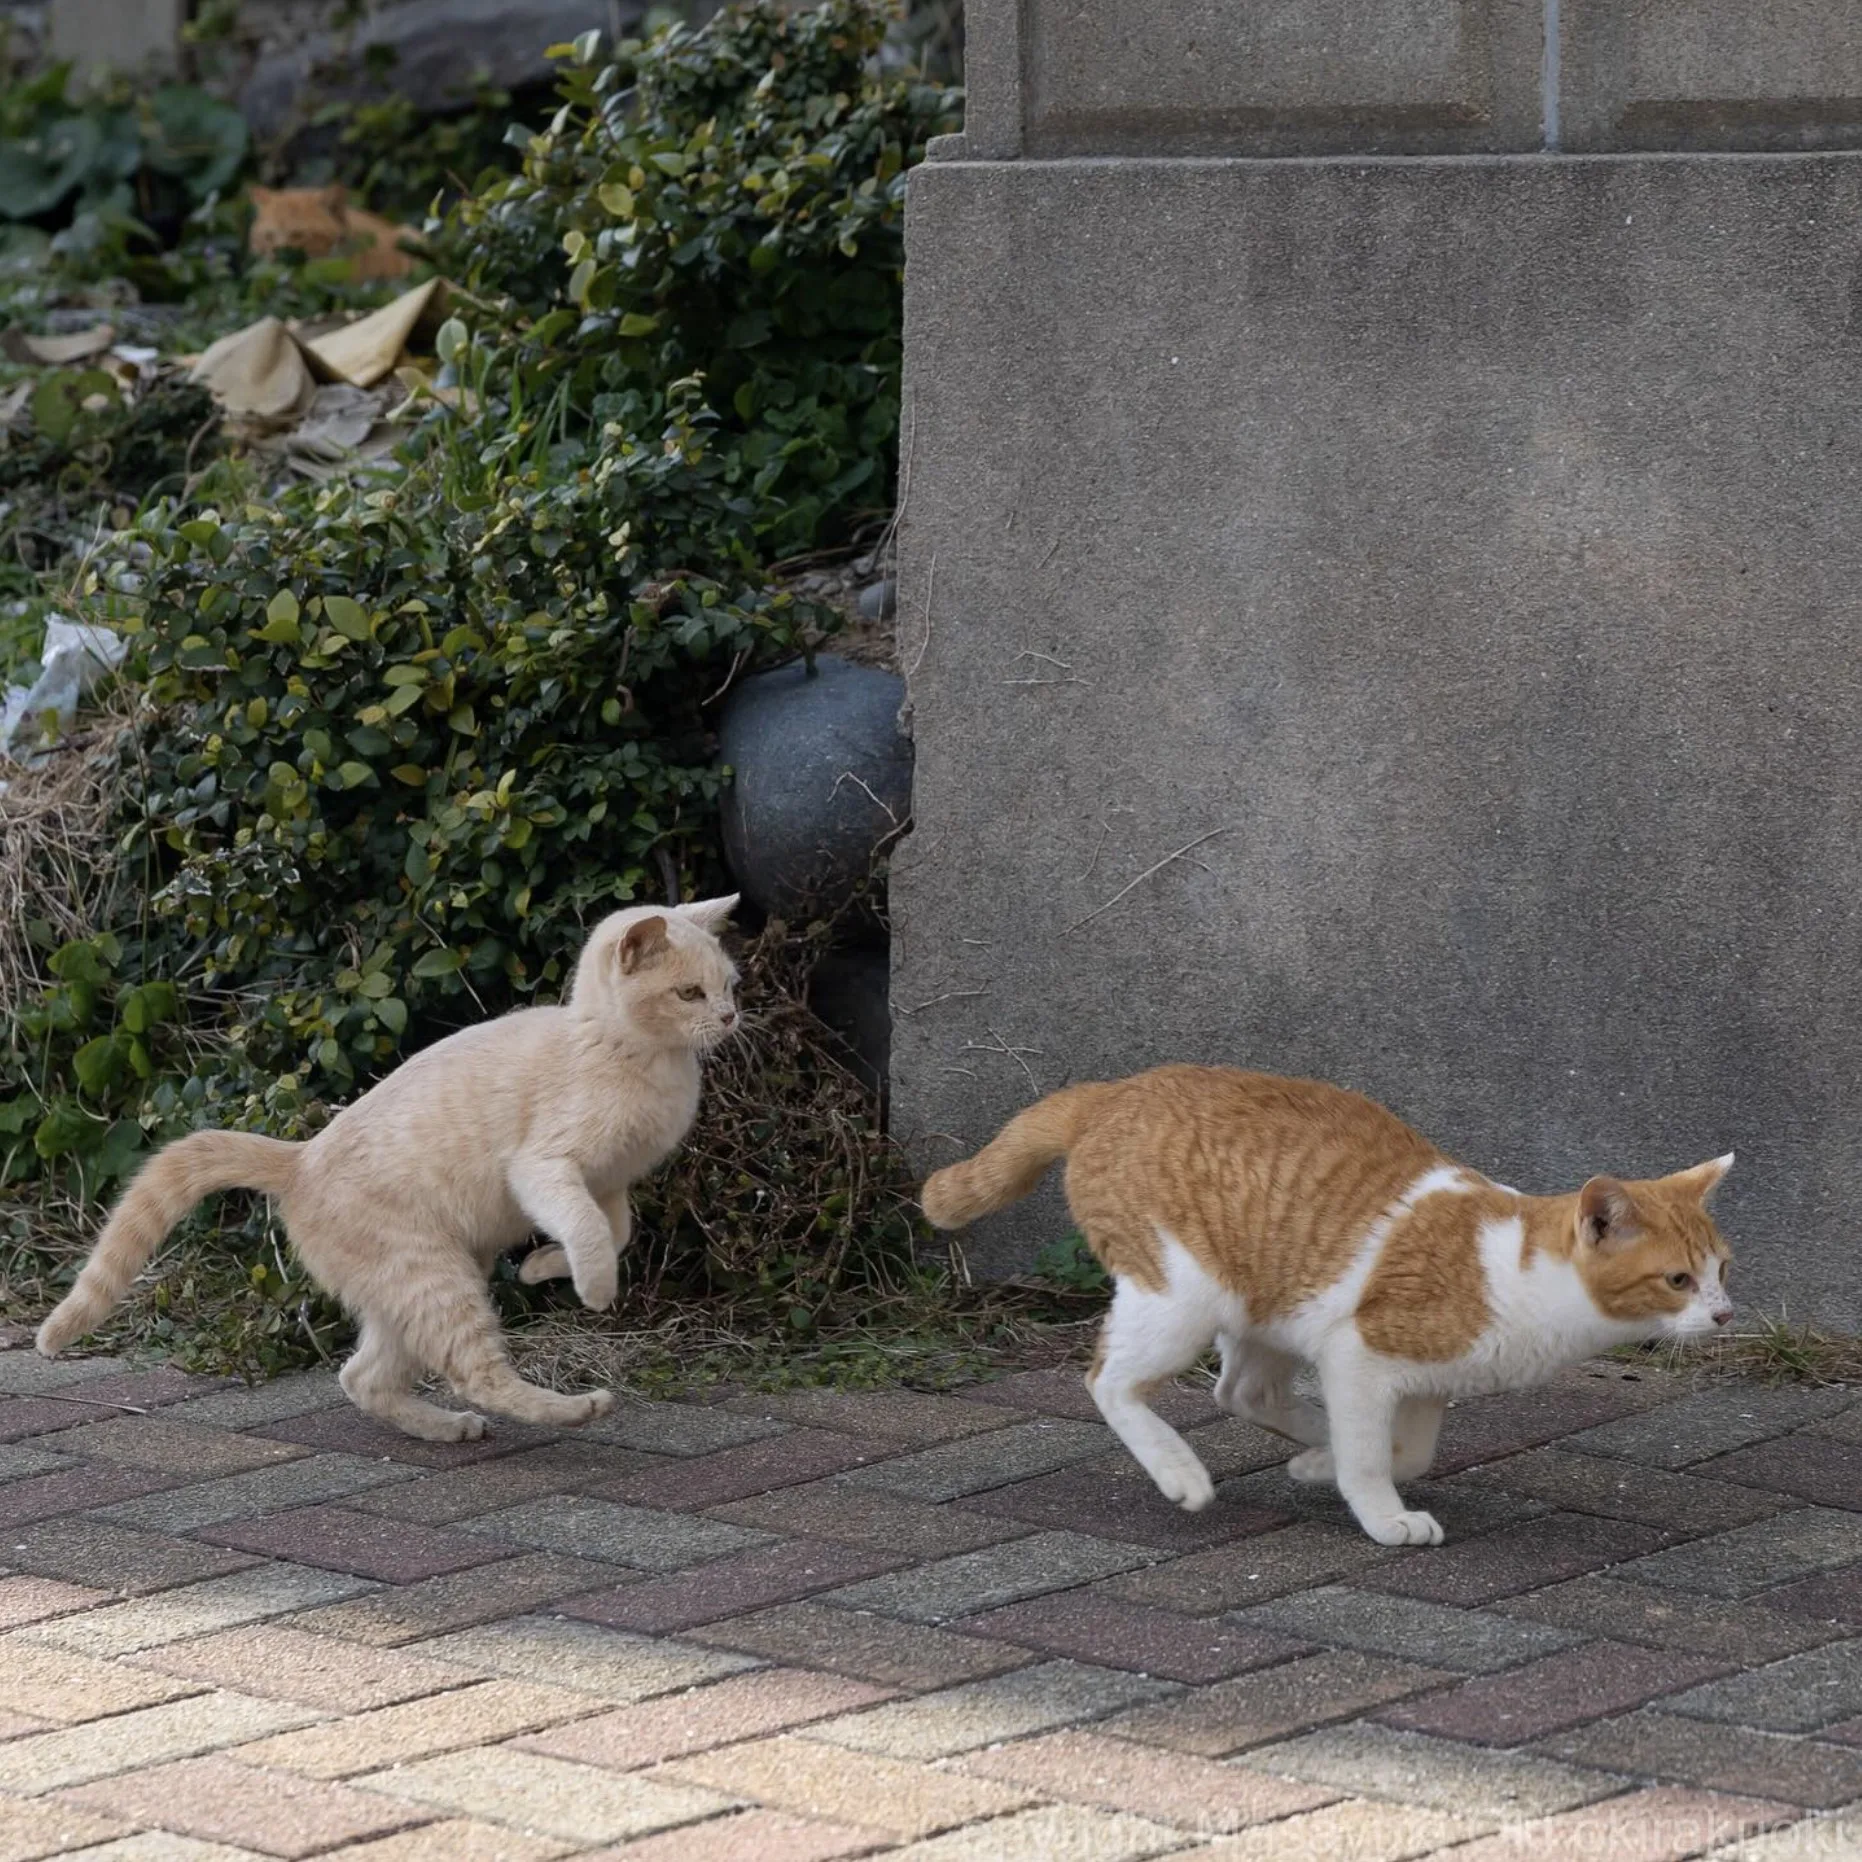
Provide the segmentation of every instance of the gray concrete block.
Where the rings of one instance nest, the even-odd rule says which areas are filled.
[[[844,1715],[810,1726],[808,1737],[895,1758],[927,1760],[1105,1715],[1142,1703],[1172,1698],[1183,1691],[1178,1685],[1095,1665],[1057,1660]]]
[[[1361,1592],[1342,1586],[1328,1586],[1233,1612],[1231,1620],[1246,1629],[1268,1629],[1326,1645],[1356,1649],[1469,1673],[1488,1673],[1510,1668],[1582,1642],[1581,1634],[1543,1624],[1519,1622],[1478,1610],[1459,1609],[1414,1599]]]
[[[588,31],[636,31],[647,8],[633,0],[483,0],[402,0],[401,4],[372,9],[348,32],[321,32],[262,56],[241,88],[237,102],[259,137],[274,136],[293,127],[313,73],[347,70],[346,94],[364,98],[380,93],[363,60],[366,52],[390,59],[388,86],[426,112],[456,108],[470,101],[481,78],[506,89],[546,82],[554,70],[544,51]],[[61,4],[100,6],[113,0],[61,0]],[[178,8],[178,0],[160,0],[162,5]]]
[[[1807,1733],[1862,1713],[1862,1641],[1851,1640],[1794,1655],[1769,1666],[1715,1680],[1661,1702],[1663,1711],[1789,1733]]]
[[[1621,1564],[1613,1575],[1634,1583],[1736,1600],[1842,1565],[1862,1561],[1862,1519],[1830,1509],[1805,1508],[1707,1539],[1668,1548]]]
[[[1511,1820],[1550,1815],[1612,1795],[1621,1789],[1622,1779],[1525,1753],[1500,1752],[1361,1722],[1322,1730],[1249,1753],[1250,1766],[1364,1795],[1427,1805],[1461,1814]]]
[[[1806,1385],[1766,1386],[1744,1379],[1710,1388],[1684,1400],[1611,1421],[1567,1438],[1567,1448],[1592,1455],[1617,1457],[1663,1469],[1679,1469],[1747,1445],[1776,1437],[1842,1409],[1849,1398],[1847,1390]],[[1504,1469],[1497,1469],[1494,1478],[1504,1479]]]
[[[1862,156],[1690,159],[928,163],[912,176],[906,309],[912,486],[902,525],[901,653],[913,676],[916,829],[893,860],[895,1123],[928,1166],[976,1145],[1041,1091],[1174,1058],[1328,1077],[1375,1094],[1464,1160],[1532,1190],[1568,1190],[1599,1169],[1646,1175],[1738,1150],[1719,1211],[1740,1260],[1740,1300],[1837,1327],[1862,1323],[1850,1214],[1862,1199],[1862,914],[1862,665],[1852,646],[1862,607],[1862,363],[1852,335]],[[1021,1265],[1062,1223],[1053,1195],[967,1238],[983,1271]]]
[[[553,1495],[463,1522],[468,1530],[579,1558],[608,1560],[650,1572],[676,1571],[711,1558],[772,1542],[772,1535],[719,1521],[571,1495]]]
[[[920,1624],[939,1624],[1029,1597],[1102,1579],[1152,1563],[1157,1556],[1147,1548],[1068,1531],[1051,1531],[965,1553],[826,1593],[823,1601],[848,1609],[891,1615]]]
[[[48,11],[48,49],[53,59],[70,60],[84,73],[111,69],[124,72],[153,72],[173,76],[182,48],[181,32],[189,11],[182,0],[50,0]]]
[[[1136,0],[1025,0],[1021,10],[1024,146],[1027,154],[1284,154],[1519,150],[1540,146],[1542,29],[1539,0],[1311,0],[1297,7],[1236,6],[1229,0],[1189,0],[1165,10]]]
[[[1031,1478],[1105,1452],[1110,1436],[1102,1425],[1041,1418],[966,1440],[942,1444],[859,1468],[842,1477],[844,1484],[878,1488],[933,1504]]]
[[[186,1532],[250,1515],[274,1513],[328,1501],[338,1501],[369,1489],[414,1478],[415,1467],[348,1454],[330,1453],[181,1487],[101,1509],[100,1516],[124,1525],[165,1532]]]
[[[1833,0],[1779,0],[1757,7],[1740,0],[1563,0],[1560,10],[1560,145],[1567,150],[1811,150],[1862,147],[1862,12]]]

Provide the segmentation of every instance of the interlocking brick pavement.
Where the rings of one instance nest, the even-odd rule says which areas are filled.
[[[1030,1664],[1036,1657],[1026,1649],[996,1644],[891,1617],[805,1600],[718,1621],[691,1632],[694,1640],[914,1692],[927,1692]]]
[[[478,1443],[415,1444],[352,1410],[327,1372],[250,1389],[101,1359],[46,1362],[0,1331],[0,1862],[559,1862],[1141,1862],[1145,1859],[1521,1862],[1772,1862],[1862,1854],[1862,1392],[1739,1383],[1619,1361],[1582,1367],[1541,1390],[1452,1408],[1435,1471],[1408,1491],[1449,1525],[1443,1548],[1387,1550],[1362,1537],[1333,1493],[1287,1482],[1284,1443],[1215,1412],[1205,1386],[1177,1385],[1159,1400],[1218,1480],[1215,1505],[1196,1517],[1169,1508],[1110,1440],[1073,1369],[1032,1371],[958,1393],[809,1391],[669,1403],[629,1397],[593,1428],[568,1435],[498,1424]]]

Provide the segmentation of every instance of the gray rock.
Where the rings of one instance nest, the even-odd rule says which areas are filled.
[[[911,748],[897,727],[904,686],[898,675],[818,654],[812,672],[803,661],[745,680],[726,706],[720,733],[720,757],[735,773],[722,813],[727,857],[745,895],[765,911],[784,916],[829,915],[847,904],[910,818]]]
[[[862,587],[857,600],[857,608],[860,618],[869,622],[877,622],[893,618],[896,612],[897,585],[895,580],[888,578]]]
[[[376,12],[343,41],[326,32],[261,58],[242,87],[238,102],[257,138],[271,137],[293,126],[294,108],[309,88],[313,70],[324,70],[318,95],[366,95],[374,87],[362,54],[377,46],[394,54],[388,83],[423,111],[440,111],[467,103],[480,79],[509,90],[547,80],[553,68],[545,49],[594,28],[610,36],[635,30],[648,9],[638,0],[466,0],[403,0]],[[346,78],[329,76],[332,67],[346,71]]]

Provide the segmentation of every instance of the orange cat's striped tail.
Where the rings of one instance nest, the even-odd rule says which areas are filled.
[[[142,1169],[114,1209],[71,1291],[43,1322],[36,1336],[37,1348],[48,1357],[96,1327],[118,1303],[172,1229],[205,1195],[235,1187],[277,1194],[288,1189],[297,1172],[300,1145],[252,1134],[224,1131],[200,1131],[168,1145]]]
[[[990,1143],[968,1160],[938,1171],[928,1178],[921,1193],[921,1205],[932,1224],[941,1229],[959,1228],[1028,1195],[1048,1167],[1064,1156],[1116,1087],[1091,1082],[1062,1089],[1021,1112]]]

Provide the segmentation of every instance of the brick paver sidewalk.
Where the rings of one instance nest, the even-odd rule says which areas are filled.
[[[557,1857],[784,1862],[884,1853],[918,1862],[1108,1862],[1189,1852],[1213,1862],[1453,1855],[1468,1862],[1653,1862],[1711,1851],[1751,1862],[1862,1857],[1862,1391],[1695,1382],[1612,1364],[1587,1367],[1547,1390],[1452,1410],[1435,1479],[1409,1490],[1448,1526],[1445,1548],[1391,1553],[1362,1538],[1332,1496],[1295,1488],[1279,1469],[1287,1449],[1182,1390],[1166,1405],[1220,1480],[1216,1505],[1194,1518],[1167,1507],[1109,1437],[1072,1372],[1025,1373],[962,1395],[812,1393],[689,1404],[627,1402],[595,1429],[564,1437],[497,1424],[486,1442],[435,1447],[376,1428],[320,1374],[250,1389],[6,1349],[0,1359],[0,1861],[211,1862],[337,1854],[354,1862],[536,1862]]]

